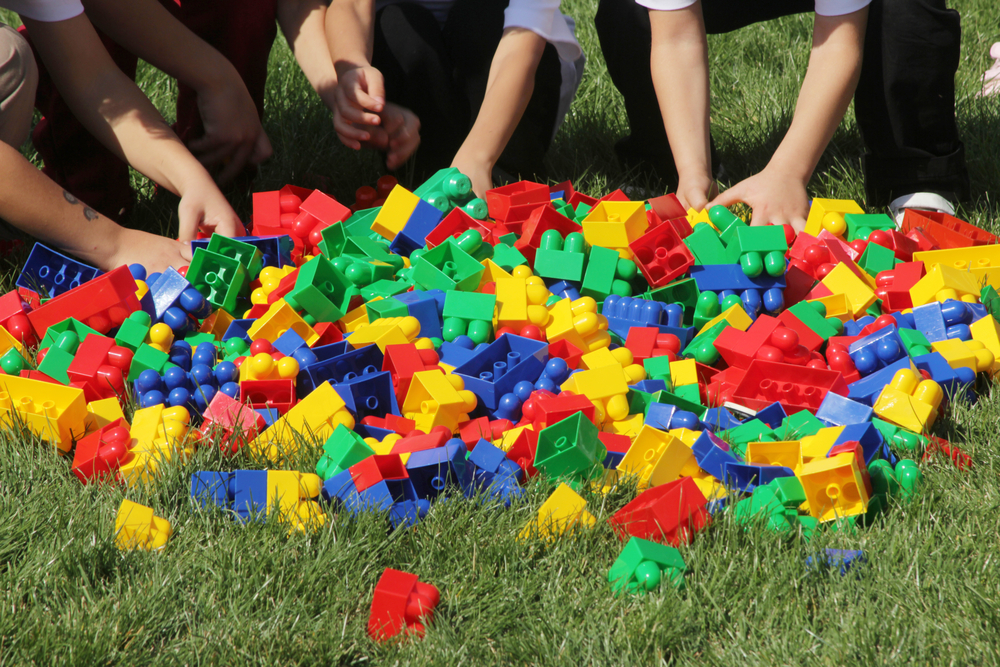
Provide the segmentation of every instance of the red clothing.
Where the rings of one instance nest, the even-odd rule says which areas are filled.
[[[133,200],[128,166],[96,140],[76,119],[55,87],[39,58],[40,74],[36,103],[43,116],[32,132],[33,144],[45,163],[43,171],[58,184],[109,218],[117,220],[131,208]],[[161,4],[188,28],[230,60],[242,78],[262,118],[268,58],[276,33],[276,0],[160,0]],[[202,136],[203,130],[194,90],[181,83],[177,101],[175,131],[185,142]],[[113,60],[125,74],[134,80],[138,58],[101,33],[102,39]],[[31,41],[23,26],[20,31]]]

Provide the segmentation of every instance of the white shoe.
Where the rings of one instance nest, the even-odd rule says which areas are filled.
[[[929,192],[919,192],[895,198],[889,205],[891,217],[895,220],[897,227],[901,226],[906,209],[940,212],[955,215],[955,207],[949,200],[938,194]]]

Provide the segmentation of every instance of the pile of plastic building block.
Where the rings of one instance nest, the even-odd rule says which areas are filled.
[[[321,192],[292,187],[253,195],[252,237],[197,239],[187,270],[150,274],[138,265],[103,273],[36,244],[14,290],[0,298],[0,412],[7,428],[27,429],[72,461],[71,470],[83,483],[155,484],[163,464],[207,446],[248,453],[275,469],[206,471],[192,475],[191,494],[197,506],[226,508],[238,522],[272,515],[292,532],[321,530],[330,517],[381,511],[393,528],[417,526],[441,496],[479,497],[508,506],[519,502],[535,475],[549,477],[557,488],[519,535],[523,540],[546,540],[596,525],[585,498],[620,487],[637,490],[607,521],[625,545],[607,577],[613,590],[644,593],[662,582],[683,587],[687,568],[677,548],[719,520],[808,539],[828,525],[866,526],[919,491],[920,459],[939,452],[966,468],[970,457],[929,432],[953,398],[975,401],[976,376],[1000,370],[1000,247],[995,236],[946,214],[907,211],[900,229],[885,215],[867,214],[852,201],[813,199],[804,233],[780,226],[750,226],[726,208],[686,212],[672,194],[637,203],[618,190],[596,200],[564,184],[513,183],[475,198],[468,178],[449,168],[411,192],[391,180],[361,189],[352,208]],[[369,631],[375,639],[423,630],[439,600],[437,589],[404,572],[387,570],[376,588]],[[119,511],[115,538],[121,548],[163,549],[171,534],[170,523],[128,500]],[[826,560],[842,570],[865,559],[861,552],[830,552]],[[282,470],[289,458],[318,451],[311,471]]]

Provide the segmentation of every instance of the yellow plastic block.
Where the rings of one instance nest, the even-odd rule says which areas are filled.
[[[802,473],[798,476],[806,495],[810,514],[821,522],[827,522],[841,518],[864,514],[867,510],[868,499],[865,485],[854,454],[847,452],[828,458],[816,459],[802,466]]]
[[[535,431],[533,425],[529,424],[528,425],[515,427],[504,432],[500,438],[492,441],[492,444],[505,452],[509,451],[514,444],[516,442],[522,431],[527,430]]]
[[[834,294],[842,294],[846,297],[851,313],[855,316],[862,314],[876,301],[877,297],[871,287],[844,264],[837,264],[820,283]],[[832,317],[838,316],[828,310],[827,316]]]
[[[210,333],[216,340],[221,342],[226,331],[235,318],[226,311],[221,309],[218,309],[206,318],[199,329],[199,333]],[[262,303],[266,303],[266,299]]]
[[[717,229],[710,219],[707,208],[697,212],[692,208],[687,209],[687,220],[692,228],[699,224],[707,224],[717,231]]]
[[[713,477],[705,475],[703,476],[692,476],[693,480],[709,503],[722,500],[728,496],[728,492],[724,484]]]
[[[171,525],[167,520],[156,516],[151,508],[124,499],[116,516],[114,541],[119,550],[137,550],[158,551],[164,548],[172,533]]]
[[[766,465],[783,466],[792,470],[797,475],[801,473],[803,462],[802,447],[800,441],[780,441],[776,442],[752,442],[747,445],[746,454],[746,462],[753,465]]]
[[[147,283],[142,280],[136,280],[136,292],[135,290],[136,299],[141,302],[142,298],[149,292],[149,288]]]
[[[280,455],[292,455],[297,451],[303,439],[321,443],[327,440],[338,425],[342,424],[351,430],[355,427],[355,421],[343,400],[328,382],[324,382],[298,403],[286,414],[264,431],[249,444],[252,452],[265,456],[270,460],[277,460]]]
[[[250,328],[247,333],[253,341],[259,338],[265,338],[271,341],[275,340],[290,329],[294,331],[306,341],[307,345],[311,346],[319,340],[319,336],[307,322],[283,299],[278,299]]]
[[[922,433],[932,425],[938,416],[938,409],[943,398],[943,392],[940,386],[932,380],[923,380],[919,374],[912,370],[904,369],[897,372],[890,383],[883,390],[874,406],[874,412],[882,419],[915,433]]]
[[[690,448],[678,439],[667,433],[646,425],[641,429],[617,468],[623,474],[633,475],[637,478],[639,488],[658,486],[676,480],[684,468],[694,456]]]
[[[605,421],[601,427],[602,432],[606,432],[621,435],[625,435],[633,439],[644,426],[644,415],[640,413],[641,414],[631,415],[624,419],[612,421]]]
[[[519,539],[527,539],[536,535],[544,539],[554,538],[573,531],[579,527],[592,528],[596,523],[596,518],[586,510],[586,501],[567,485],[562,482],[539,510],[538,516],[523,528],[519,535]]]
[[[611,341],[607,319],[602,315],[598,314],[596,301],[589,297],[583,297],[572,302],[568,299],[563,299],[555,303],[548,309],[550,317],[545,329],[548,342],[554,343],[565,339],[583,352],[591,351],[609,346]]]
[[[593,402],[598,409],[599,423],[609,419],[617,421],[624,419],[629,415],[629,406],[627,397],[628,387],[628,380],[624,372],[620,367],[607,366],[599,369],[583,371],[573,375],[561,386],[561,390],[568,390],[578,394],[583,394]]]
[[[134,413],[130,434],[132,441],[130,451],[132,455],[130,459],[120,465],[119,474],[128,486],[132,487],[152,482],[162,463],[173,459],[174,454],[178,453],[185,459],[194,453],[194,440],[187,437],[190,430],[190,414],[183,406],[169,407],[158,405],[138,410]]]
[[[671,384],[672,383],[674,387],[698,384],[697,366],[695,360],[691,359],[683,359],[669,363]]]
[[[1,356],[11,349],[16,349],[23,357],[24,349],[22,343],[13,337],[4,327],[0,327],[0,356]]]
[[[726,321],[729,325],[742,331],[746,331],[751,326],[753,322],[740,304],[734,304],[704,325],[699,331],[699,333],[708,329],[722,321]]]
[[[649,226],[643,202],[616,202],[607,201],[597,203],[586,216],[582,223],[584,237],[589,245],[617,249],[627,248],[629,244],[643,235]]]
[[[384,354],[387,345],[406,344],[412,342],[419,336],[420,328],[420,323],[418,319],[412,316],[380,318],[366,324],[359,325],[347,340],[355,349],[371,344],[376,344]]]
[[[843,322],[854,319],[854,314],[846,296],[843,294],[833,294],[828,296],[816,299],[810,299],[809,302],[818,302],[823,304],[826,310],[826,317],[831,318],[835,318]]]
[[[987,315],[974,323],[970,327],[973,339],[983,344],[985,348],[991,352],[994,356],[994,363],[989,372],[996,374],[1000,369],[1000,325],[992,315]]]
[[[693,447],[694,442],[701,436],[702,432],[700,431],[696,431],[684,428],[676,428],[668,431],[668,433],[679,439],[690,448]]]
[[[834,235],[842,237],[848,228],[844,217],[847,214],[865,214],[864,210],[855,202],[851,200],[838,200],[814,198],[812,203],[806,223],[805,232],[817,237],[824,228]]]
[[[447,375],[436,370],[415,372],[401,409],[404,416],[416,422],[416,428],[428,433],[434,426],[443,425],[455,432],[459,424],[469,419],[468,413],[476,408],[478,399],[473,392],[465,390],[462,378],[457,375]]]
[[[86,426],[88,433],[97,430],[119,419],[124,419],[125,417],[118,399],[114,398],[95,400],[87,404]]]
[[[910,290],[911,299],[914,307],[937,301],[941,302],[947,299],[965,300],[969,297],[978,298],[981,288],[976,278],[971,272],[957,269],[943,264],[937,264],[929,269],[924,277],[919,280]]]
[[[508,279],[512,278],[511,274],[501,267],[496,264],[490,259],[486,259],[480,263],[484,266],[484,271],[479,285],[476,291],[480,291],[485,284],[494,283],[501,279]]]
[[[617,469],[606,469],[599,479],[596,479],[591,482],[591,488],[594,492],[606,495],[610,493],[616,489],[620,479],[621,475]]]
[[[982,342],[977,340],[963,341],[959,339],[948,339],[943,341],[934,342],[931,346],[932,350],[941,354],[952,368],[966,367],[977,373],[991,371],[995,361],[995,356]]]
[[[325,525],[327,517],[317,501],[322,487],[323,481],[317,474],[292,471],[272,471],[267,472],[267,514],[276,513],[280,521],[290,524],[290,532],[314,531]]]
[[[392,241],[404,227],[416,208],[420,200],[418,196],[397,184],[390,192],[375,218],[370,228],[388,241]]]
[[[913,254],[913,261],[922,261],[928,269],[938,264],[964,272],[969,271],[979,284],[988,284],[995,287],[1000,285],[1000,245],[992,245],[918,252]]]
[[[42,381],[0,374],[0,423],[10,426],[21,421],[36,435],[55,446],[61,455],[70,451],[74,437],[81,437],[86,431],[87,410],[83,390]]]
[[[358,327],[368,323],[367,307],[365,303],[348,312],[338,323],[346,333],[353,333]]]
[[[800,452],[804,463],[813,459],[820,458],[825,458],[828,452],[834,445],[844,428],[843,426],[823,428],[813,435],[803,437],[800,441]],[[795,434],[784,434],[784,437],[790,437]]]
[[[507,277],[496,280],[497,313],[496,318],[497,327],[511,327],[517,331],[529,324],[543,328],[548,324],[550,316],[545,304],[551,294],[540,277],[523,278]]]

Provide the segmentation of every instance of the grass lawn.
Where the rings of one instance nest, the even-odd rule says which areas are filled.
[[[941,459],[923,465],[924,483],[916,501],[892,507],[880,525],[854,532],[821,531],[810,543],[737,527],[724,516],[681,551],[691,570],[683,593],[666,588],[642,598],[614,597],[605,578],[622,545],[603,521],[634,495],[626,490],[587,499],[599,522],[594,530],[550,544],[515,538],[554,487],[542,480],[529,484],[527,502],[505,510],[460,499],[438,504],[417,528],[388,534],[385,518],[372,516],[353,522],[335,514],[318,535],[290,537],[274,522],[239,527],[221,512],[193,511],[188,489],[191,471],[265,467],[243,454],[228,459],[205,447],[187,463],[168,466],[155,489],[136,490],[78,483],[68,463],[32,438],[0,434],[0,664],[368,664],[645,664],[702,662],[718,664],[998,664],[1000,625],[1000,391],[981,381],[979,404],[954,403],[934,430],[971,453],[976,466],[963,474]],[[788,125],[808,57],[811,17],[801,15],[711,39],[714,133],[726,167],[735,180],[760,170]],[[321,188],[346,201],[381,174],[375,156],[350,153],[337,142],[329,118],[280,38],[272,53],[266,124],[276,155],[262,170],[255,188],[268,191],[289,183]],[[550,153],[550,177],[592,192],[642,183],[616,166],[612,145],[626,131],[622,102],[607,76],[591,20],[597,0],[566,1],[589,59],[583,87]],[[975,99],[991,42],[1000,40],[1000,13],[992,0],[953,2],[963,15],[962,62],[957,76],[958,114],[976,199],[963,206],[959,216],[996,233],[1000,187],[1000,98]],[[434,624],[421,642],[375,645],[366,636],[368,609],[376,580],[385,566],[406,570],[439,587],[443,596]],[[809,186],[814,196],[863,200],[860,138],[850,113]],[[124,496],[150,506],[173,523],[175,534],[162,554],[118,553],[112,542],[115,511]],[[805,557],[826,547],[864,549],[869,561],[857,577],[805,570]],[[135,179],[142,196],[133,224],[168,231],[177,219],[170,197],[153,198],[149,183]],[[144,66],[140,83],[169,119],[176,90],[174,82]],[[293,469],[313,470],[318,446],[287,462]],[[2,269],[0,288],[11,288],[21,255]],[[249,213],[249,192],[233,197],[241,215]]]

